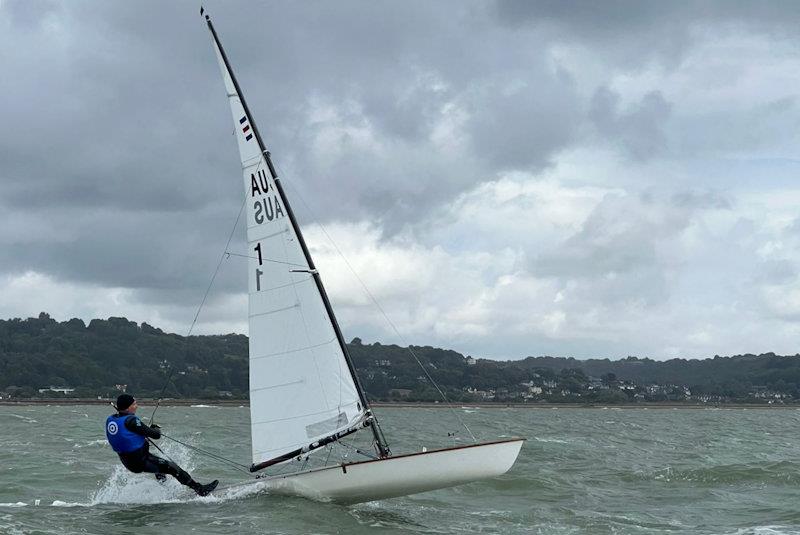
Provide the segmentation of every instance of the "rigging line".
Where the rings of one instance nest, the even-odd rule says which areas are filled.
[[[250,474],[248,466],[226,458],[220,455],[202,449],[167,435],[162,432],[161,436],[195,451],[209,457],[226,463],[245,473]],[[156,448],[163,452],[157,445]],[[154,445],[156,443],[150,442]]]
[[[261,261],[266,262],[288,265],[303,268],[307,268],[307,266],[300,264],[295,263],[269,259],[261,257]],[[257,256],[253,256],[235,253],[226,251],[227,256],[233,256],[245,258],[258,260],[259,258]]]
[[[357,447],[347,443],[340,441],[337,442],[343,446],[344,446],[353,450],[357,453],[362,455],[368,458],[373,460],[377,459],[375,456],[369,453],[364,451]]]
[[[163,397],[167,387],[170,383],[170,380],[176,368],[172,365],[170,365],[170,372],[167,377],[160,393],[153,411],[150,417],[149,422],[151,426],[154,421],[154,416],[160,405],[160,401],[161,401]]]
[[[166,457],[166,459],[175,464],[178,464],[167,454],[149,437],[145,437],[148,442],[157,449],[160,453]]]
[[[276,465],[272,465],[278,469],[270,474],[265,473],[256,476],[256,478],[269,477],[279,476],[285,474],[297,464],[293,464],[298,460],[295,458],[288,462]],[[310,455],[306,457],[306,461],[307,460]]]
[[[207,299],[209,293],[222,264],[222,262],[232,253],[228,253],[228,249],[232,240],[234,234],[237,227],[246,203],[247,198],[245,195],[233,226],[230,233],[223,252],[221,256],[200,304],[190,327],[186,336],[189,337],[196,323],[200,313]]]
[[[458,414],[445,394],[421,362],[419,358],[413,350],[412,347],[390,319],[380,304],[347,259],[340,249],[337,244],[328,233],[326,229],[315,215],[313,210],[308,204],[300,193],[298,189],[293,187],[294,192],[306,208],[312,215],[313,219],[336,250],[351,272],[355,276],[362,288],[372,301],[394,332],[400,339],[402,343],[406,345],[408,350],[427,377],[439,393],[457,420],[467,431],[475,442],[477,439],[470,429]],[[281,170],[282,174],[287,175]]]
[[[245,195],[223,251],[212,277],[206,289],[205,293],[187,333],[186,338],[188,339],[192,332],[195,326],[200,313],[205,304],[216,277],[218,274],[222,263],[229,254],[227,251],[229,247],[245,206],[247,199]],[[150,423],[153,423],[155,414],[160,406],[163,395],[175,370],[174,365],[171,365],[169,374],[162,389],[150,419]]]

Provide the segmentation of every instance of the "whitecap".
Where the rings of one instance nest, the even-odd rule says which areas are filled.
[[[11,413],[10,416],[15,417],[24,421],[28,423],[38,423],[38,421],[32,418],[25,416],[15,414]]]
[[[50,506],[57,507],[64,507],[68,508],[73,507],[84,507],[89,504],[74,502],[66,502],[59,500],[54,500]]]
[[[77,443],[72,446],[74,449],[87,447],[106,444],[107,440],[105,439],[96,439],[98,440],[93,440],[86,443],[81,444],[77,444]]]
[[[28,505],[27,503],[23,502],[19,502],[11,503],[13,502],[9,502],[5,503],[0,503],[0,507],[8,507],[13,508],[24,507]]]
[[[800,530],[787,526],[769,525],[767,526],[756,526],[748,528],[742,528],[730,534],[732,535],[800,535]]]
[[[551,439],[545,438],[534,437],[534,441],[535,440],[539,442],[549,443],[568,444],[571,442],[569,441],[560,439],[556,439],[552,438]]]

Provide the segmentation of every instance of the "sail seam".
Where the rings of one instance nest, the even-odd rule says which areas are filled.
[[[247,226],[247,231],[251,231],[252,229],[261,228],[268,228],[271,226],[275,226],[275,222],[271,223],[265,223],[250,225]],[[269,234],[263,238],[258,239],[264,239],[277,236],[283,233],[290,233],[290,229],[287,227],[283,230],[279,231]],[[254,241],[253,239],[248,241]]]
[[[259,294],[263,294],[272,291],[276,290],[290,287],[312,280],[312,275],[298,281],[285,284],[273,287],[268,287],[263,289],[263,290],[251,292],[250,293],[255,295]]]
[[[252,163],[246,163],[248,162],[252,162],[258,160],[259,160],[259,164],[262,157],[260,154],[257,156],[255,156],[243,161],[242,164],[242,168],[243,170],[253,165]]]
[[[289,233],[290,231],[289,227],[283,227],[285,229],[271,233],[254,240],[249,240],[249,244],[256,241],[264,240],[281,235],[282,234]],[[264,224],[255,224],[257,225],[248,226],[247,229],[249,230],[255,228],[261,228],[267,226]]]
[[[302,379],[294,381],[262,387],[256,388],[251,390],[250,393],[268,390],[282,387],[289,386],[296,384],[300,384],[306,382]]]
[[[281,352],[271,353],[263,355],[255,356],[251,356],[250,358],[251,362],[253,360],[285,355],[293,353],[301,352],[307,350],[325,346],[330,344],[336,341],[335,337],[327,341],[317,344],[294,349]]]
[[[292,305],[273,310],[251,315],[250,314],[249,318],[259,317],[260,316],[269,315],[288,310],[295,308],[299,308],[301,306],[299,302]]]
[[[330,409],[325,409],[327,410],[316,412],[303,414],[299,415],[295,415],[290,417],[281,418],[256,422],[251,422],[251,426],[260,425],[297,419],[311,416],[315,416],[328,413],[333,411]],[[351,405],[355,405],[355,402],[350,404]]]

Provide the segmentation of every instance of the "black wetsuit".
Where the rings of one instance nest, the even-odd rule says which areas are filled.
[[[195,489],[198,485],[189,474],[175,463],[152,454],[149,450],[149,442],[146,441],[142,447],[131,452],[123,453],[118,453],[121,463],[130,471],[136,473],[144,472],[158,474],[165,474],[173,476],[182,484]],[[161,433],[159,429],[145,425],[136,415],[129,415],[125,420],[125,428],[134,433],[152,439],[161,439]]]

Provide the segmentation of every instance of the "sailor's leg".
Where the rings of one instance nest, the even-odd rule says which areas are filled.
[[[214,490],[217,486],[219,480],[215,480],[208,484],[204,485],[197,482],[185,471],[173,462],[159,457],[149,453],[145,462],[144,471],[149,473],[173,475],[180,483],[191,488],[200,496],[206,496]]]
[[[193,488],[196,484],[190,475],[175,463],[149,453],[144,464],[144,472],[159,474],[164,474],[171,475],[182,484]]]

